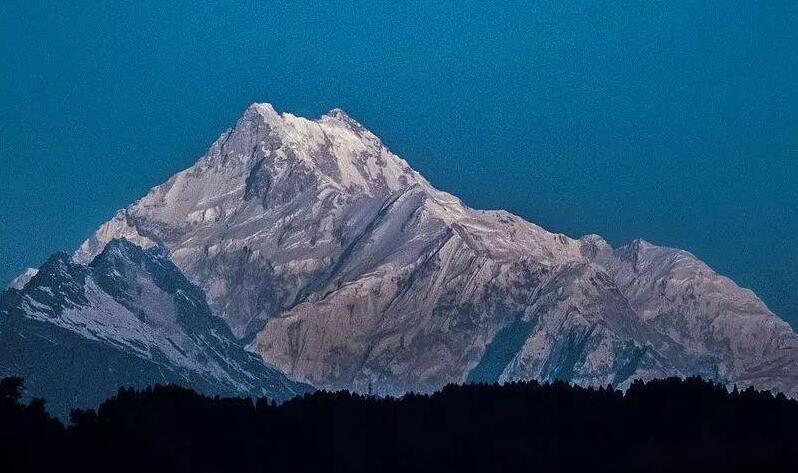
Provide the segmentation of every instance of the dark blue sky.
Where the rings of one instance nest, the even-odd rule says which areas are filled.
[[[294,5],[301,2],[252,2],[236,6],[203,6],[204,2],[118,2],[114,7],[93,2],[3,1],[0,11],[0,284],[59,249],[73,249],[104,220],[171,174],[191,164],[251,101],[270,101],[279,109],[310,116],[341,106],[380,136],[438,187],[457,194],[474,207],[508,209],[550,229],[573,235],[600,233],[618,245],[640,236],[656,243],[688,249],[742,285],[753,288],[778,314],[798,323],[798,100],[798,7],[793,0],[761,2],[708,1],[618,2],[602,7],[591,1],[466,2],[462,1],[346,2]]]

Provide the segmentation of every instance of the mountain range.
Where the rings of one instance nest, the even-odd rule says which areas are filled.
[[[717,273],[690,253],[638,240],[617,249],[595,234],[576,239],[548,231],[508,212],[477,210],[433,186],[364,127],[338,108],[313,121],[278,111],[270,104],[254,104],[197,162],[112,216],[70,256],[61,253],[17,278],[0,301],[0,374],[23,374],[34,394],[58,400],[59,406],[93,404],[117,385],[173,382],[216,393],[285,398],[317,387],[396,395],[411,391],[431,392],[449,383],[560,379],[583,385],[627,386],[635,379],[698,375],[729,385],[752,386],[798,396],[798,335],[752,293]]]

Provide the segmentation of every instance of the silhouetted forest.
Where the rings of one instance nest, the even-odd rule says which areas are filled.
[[[0,472],[273,472],[486,472],[625,471],[660,472],[711,471],[798,471],[798,402],[752,389],[729,393],[722,387],[698,379],[637,382],[625,393],[612,389],[585,389],[564,383],[450,386],[433,395],[409,395],[399,399],[383,399],[346,393],[317,392],[277,405],[264,400],[208,398],[179,387],[157,387],[141,391],[122,390],[94,411],[74,411],[69,427],[48,416],[43,402],[20,403],[22,380],[8,377],[0,385]]]

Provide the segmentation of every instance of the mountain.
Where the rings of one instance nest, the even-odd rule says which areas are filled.
[[[145,250],[123,239],[114,239],[87,266],[77,263],[64,253],[53,255],[21,289],[8,289],[0,301],[0,376],[23,376],[28,395],[46,398],[51,412],[64,417],[72,408],[94,408],[124,385],[141,388],[158,383],[171,383],[191,387],[203,393],[236,396],[265,396],[279,400],[307,391],[309,387],[289,380],[278,371],[264,364],[259,357],[245,350],[222,320],[212,314],[202,291],[187,280],[180,271],[156,248]]]
[[[101,254],[109,241],[122,237],[144,248],[158,247],[206,295],[212,312],[225,320],[234,335],[269,363],[295,378],[322,388],[345,388],[395,394],[410,390],[429,391],[451,382],[561,379],[587,385],[628,385],[633,379],[698,374],[725,383],[798,393],[797,335],[750,291],[740,288],[685,251],[655,246],[641,240],[616,250],[595,234],[577,239],[549,232],[508,212],[473,210],[452,195],[437,190],[354,119],[337,108],[314,121],[279,112],[267,104],[254,104],[198,161],[117,214],[84,243],[73,257],[84,264]]]
[[[33,268],[27,268],[24,272],[12,280],[8,287],[15,289],[20,290],[37,274],[38,270]]]

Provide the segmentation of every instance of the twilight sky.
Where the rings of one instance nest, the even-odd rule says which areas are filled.
[[[0,285],[57,250],[73,250],[99,224],[175,172],[190,165],[252,101],[269,101],[279,110],[314,117],[336,106],[346,109],[437,186],[480,208],[505,208],[547,228],[573,236],[597,232],[617,246],[639,236],[658,244],[686,248],[743,286],[753,288],[775,312],[798,325],[798,25],[798,6],[792,1],[747,2],[725,1],[613,2],[611,7],[592,1],[431,1],[293,2],[242,2],[236,6],[207,6],[197,1],[149,2],[50,2],[5,0],[0,11]]]

